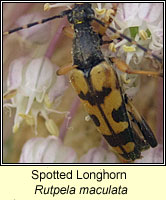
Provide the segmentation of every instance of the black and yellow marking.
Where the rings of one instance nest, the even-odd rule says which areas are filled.
[[[138,112],[134,106],[128,99],[125,95],[125,98],[126,104],[128,108],[128,112],[132,119],[132,123],[133,121],[138,127],[141,133],[146,140],[150,145],[150,146],[154,148],[155,147],[157,146],[157,141],[151,129],[148,124],[147,124],[145,120]]]
[[[146,145],[141,138],[137,145],[132,128],[129,122],[125,105],[121,92],[121,91],[116,74],[112,67],[108,65],[105,61],[104,61],[99,64],[93,67],[88,73],[88,75],[82,72],[82,70],[74,69],[71,76],[71,81],[73,86],[78,94],[84,105],[87,111],[94,122],[99,132],[103,134],[108,143],[112,146],[114,150],[118,153],[124,158],[128,160],[134,160],[140,157],[141,148],[140,144],[146,146]]]

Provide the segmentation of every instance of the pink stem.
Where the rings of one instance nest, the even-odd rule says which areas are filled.
[[[61,126],[60,130],[60,134],[59,136],[62,141],[63,141],[66,134],[68,128],[78,108],[80,104],[80,101],[78,97],[76,97],[73,102],[70,109],[68,116],[64,119],[63,124]]]
[[[51,58],[54,52],[54,50],[57,44],[62,33],[64,27],[66,26],[67,22],[66,18],[64,18],[58,27],[58,28],[52,40],[51,41],[49,46],[46,52],[45,57],[50,58]]]

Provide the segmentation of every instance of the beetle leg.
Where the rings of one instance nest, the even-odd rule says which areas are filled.
[[[135,70],[130,68],[129,65],[128,65],[123,61],[117,58],[112,58],[109,60],[115,64],[117,68],[123,72],[130,74],[138,74],[150,76],[157,77],[157,76],[162,77],[163,77],[163,73],[161,72],[149,71],[139,70]]]
[[[59,75],[65,75],[66,74],[73,69],[77,67],[77,65],[72,65],[72,63],[69,64],[69,65],[61,67],[59,70],[57,70],[56,74]]]

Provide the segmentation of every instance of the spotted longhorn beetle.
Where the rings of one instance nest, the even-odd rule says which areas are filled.
[[[20,30],[34,26],[38,24],[45,23],[51,20],[67,16],[69,23],[73,24],[74,29],[73,48],[73,64],[70,66],[62,68],[56,72],[59,76],[71,70],[71,82],[89,115],[94,122],[98,130],[117,154],[125,160],[129,162],[141,158],[141,152],[147,149],[151,146],[153,148],[157,146],[157,141],[153,133],[143,117],[139,115],[137,111],[126,95],[122,91],[117,75],[111,64],[106,61],[100,47],[104,42],[98,33],[94,31],[91,23],[94,21],[116,34],[121,38],[125,39],[129,42],[136,45],[136,46],[152,56],[160,62],[162,62],[162,59],[128,37],[120,33],[100,20],[96,18],[90,3],[75,3],[73,8],[64,11],[60,14],[37,22],[31,23],[25,26],[19,27],[4,33],[4,35],[10,34]],[[116,58],[112,58],[111,62],[115,63],[119,68],[123,68],[124,71],[130,73],[135,73],[134,71],[130,70],[126,64]],[[141,138],[132,125],[131,121],[134,122],[142,134]],[[152,72],[152,75],[157,75],[157,72]],[[151,72],[147,72],[148,75]]]

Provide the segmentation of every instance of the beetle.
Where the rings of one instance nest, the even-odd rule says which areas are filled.
[[[106,24],[96,18],[90,3],[75,3],[73,9],[66,10],[55,16],[17,28],[4,33],[4,35],[10,34],[25,28],[29,28],[38,24],[44,23],[54,19],[60,18],[67,16],[69,23],[73,24],[74,28],[73,49],[73,61],[72,65],[63,68],[57,71],[57,75],[62,75],[71,70],[71,75],[70,79],[73,86],[79,97],[84,105],[86,110],[96,126],[98,131],[100,132],[109,144],[118,155],[125,160],[130,161],[141,158],[141,152],[147,149],[151,146],[153,148],[157,146],[157,141],[152,131],[144,119],[137,111],[126,95],[123,92],[116,72],[111,65],[111,62],[116,64],[118,68],[122,68],[122,71],[129,73],[138,73],[132,70],[122,61],[116,58],[111,58],[109,63],[105,59],[100,47],[104,42],[98,33],[94,31],[91,24],[93,20],[105,28]],[[130,38],[118,32],[112,27],[108,26],[107,28],[138,47],[147,53],[151,55],[161,63],[162,59],[135,42]],[[142,135],[139,134],[132,124],[131,121],[136,124]],[[160,75],[159,73],[153,72],[152,75]],[[145,72],[145,74],[150,74],[150,72]]]

